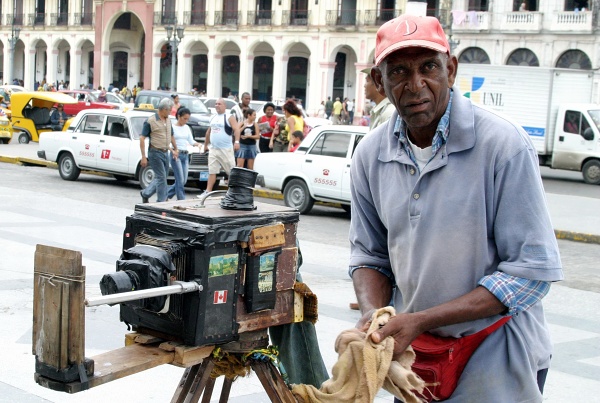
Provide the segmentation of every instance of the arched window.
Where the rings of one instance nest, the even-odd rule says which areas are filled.
[[[591,62],[588,56],[583,52],[579,50],[569,50],[562,54],[559,58],[555,66],[561,68],[566,68],[588,70],[592,68]]]
[[[480,48],[475,47],[471,47],[464,50],[459,57],[459,63],[472,64],[490,64],[490,60],[486,52]]]
[[[531,66],[538,67],[540,66],[539,61],[537,57],[531,50],[523,48],[519,48],[521,49],[517,49],[510,54],[506,63],[507,65],[526,66]]]

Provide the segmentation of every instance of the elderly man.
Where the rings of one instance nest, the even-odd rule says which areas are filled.
[[[363,317],[356,326],[363,327],[371,310],[393,303],[398,314],[371,337],[375,343],[393,335],[397,354],[416,341],[430,345],[429,336],[451,337],[461,344],[464,336],[475,334],[484,340],[473,352],[447,350],[446,363],[465,360],[464,372],[456,371],[457,387],[442,397],[449,402],[540,402],[551,355],[551,345],[541,301],[552,283],[563,278],[559,252],[547,209],[539,171],[536,150],[521,126],[473,104],[453,87],[458,66],[437,18],[400,16],[381,26],[377,34],[374,67],[370,74],[377,87],[382,88],[398,112],[359,144],[352,163],[352,202],[350,271]],[[454,374],[443,372],[442,383]]]
[[[141,167],[147,167],[148,161],[154,172],[154,177],[150,185],[140,192],[143,203],[148,203],[150,197],[155,193],[157,194],[157,202],[161,202],[167,200],[167,194],[168,190],[167,177],[169,170],[169,150],[171,149],[175,160],[178,156],[178,151],[175,139],[172,135],[172,126],[169,115],[173,106],[173,101],[169,98],[163,98],[158,105],[156,114],[148,118],[144,124],[140,136],[140,147],[142,156],[141,163]],[[149,138],[148,155],[146,158],[146,138]]]

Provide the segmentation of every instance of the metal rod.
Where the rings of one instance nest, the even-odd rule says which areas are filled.
[[[113,304],[159,296],[164,296],[174,294],[180,294],[198,291],[202,291],[202,285],[195,282],[188,282],[174,281],[172,285],[142,290],[132,291],[108,295],[90,298],[86,298],[84,302],[85,306],[90,307],[108,304]]]

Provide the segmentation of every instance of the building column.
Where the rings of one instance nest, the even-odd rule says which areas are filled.
[[[212,84],[212,89],[208,83],[213,80],[207,80],[207,96],[212,92],[215,97],[219,98],[223,96],[222,91],[222,66],[223,60],[222,55],[219,53],[209,60],[208,72],[207,77],[214,77],[214,82]],[[213,75],[210,74],[211,70],[212,70]]]
[[[82,53],[81,49],[78,49],[72,52],[72,56],[70,60],[70,78],[69,89],[79,89],[83,79],[81,73],[82,69],[82,65],[81,61]]]
[[[178,87],[179,92],[192,92],[192,75],[188,72],[192,72],[192,57],[190,53],[184,53],[182,59],[180,60],[181,68],[182,87]],[[179,86],[180,81],[179,79],[178,84]]]
[[[35,56],[36,50],[35,48],[31,49],[27,49],[27,46],[25,49],[24,74],[24,84],[25,88],[29,88],[29,89],[33,90],[35,81],[37,81],[35,74],[36,70],[35,61]]]
[[[252,85],[251,80],[252,70],[253,56],[248,54],[247,46],[248,38],[247,36],[243,36],[242,39],[241,51],[239,56],[240,66],[240,70],[238,88],[239,96],[241,101],[241,94],[248,91],[251,95]]]
[[[273,56],[273,74],[272,101],[276,101],[280,99],[285,99],[285,95],[284,78],[286,76],[287,64],[287,55],[282,54],[282,45],[281,47],[282,36],[275,36],[275,42],[273,45],[275,52]],[[284,56],[286,64],[285,67],[286,70],[283,70]]]
[[[323,100],[327,100],[327,97],[332,97],[333,79],[334,75],[334,71],[336,64],[335,62],[322,62],[320,64],[321,80],[320,84],[322,97]]]
[[[133,86],[138,84],[141,79],[140,75],[141,59],[142,54],[138,53],[129,53],[129,61],[128,66],[129,68],[129,72],[133,73],[133,77],[128,77],[128,87],[133,89]]]
[[[156,90],[160,84],[161,87],[163,85],[160,81],[160,63],[161,55],[160,51],[158,52],[152,52],[152,58],[150,66],[151,66],[150,70],[151,76],[149,83],[144,83],[144,89]]]
[[[93,88],[97,88],[101,85],[106,85],[102,82],[102,62],[103,36],[104,27],[100,25],[100,29],[96,26],[94,34],[94,63],[93,70],[94,68],[93,79]],[[94,0],[95,10],[95,25],[103,24],[103,2],[98,1]]]
[[[139,79],[143,82],[143,89],[152,89],[154,70],[160,67],[160,62],[157,64],[154,63],[154,48],[153,44],[154,40],[154,27],[153,23],[154,13],[154,2],[149,2],[146,6],[145,24],[146,30],[145,34],[144,53],[143,57],[140,61],[144,66],[144,76]]]
[[[48,83],[52,83],[56,84],[57,76],[56,72],[57,66],[58,55],[59,53],[58,49],[50,49],[51,41],[47,42],[46,56],[47,58],[46,62],[47,68],[47,74],[46,79]]]

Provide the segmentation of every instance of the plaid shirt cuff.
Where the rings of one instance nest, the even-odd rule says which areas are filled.
[[[512,276],[500,271],[496,271],[491,275],[484,277],[477,283],[486,288],[508,308],[508,315],[518,315],[518,313],[526,310],[541,300],[548,292],[550,288],[550,283],[543,281],[533,280]]]

